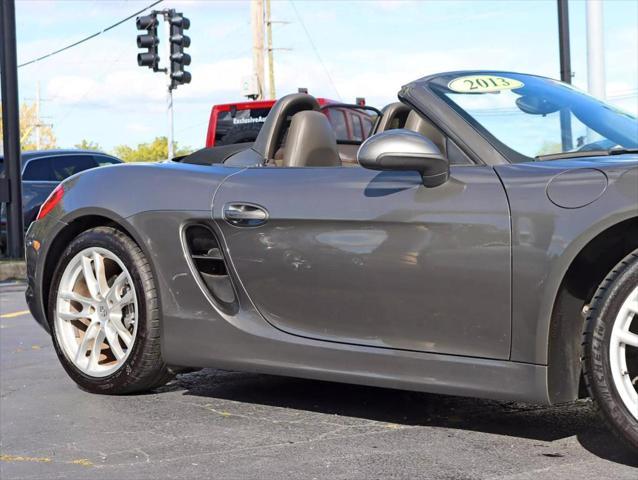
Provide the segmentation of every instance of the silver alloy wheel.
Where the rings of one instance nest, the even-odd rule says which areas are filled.
[[[132,350],[136,338],[138,323],[138,309],[136,293],[132,278],[122,261],[113,253],[106,249],[98,247],[90,247],[76,254],[67,265],[61,278],[56,299],[55,328],[58,342],[66,357],[82,372],[93,377],[105,377],[117,371],[124,363]]]
[[[638,335],[635,329],[638,324],[638,286],[625,299],[615,319],[610,342],[610,364],[615,386],[623,402],[634,418],[638,419],[638,375],[636,362],[628,366],[628,347],[638,349]]]

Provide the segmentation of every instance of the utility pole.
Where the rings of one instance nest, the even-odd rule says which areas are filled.
[[[266,17],[267,39],[268,58],[269,72],[269,95],[271,99],[276,99],[276,93],[275,84],[273,51],[272,30],[271,7],[271,0],[266,0]]]
[[[36,81],[36,94],[35,99],[28,98],[34,101],[33,105],[34,109],[34,117],[32,122],[27,127],[26,132],[21,132],[22,136],[20,142],[24,145],[26,141],[30,138],[31,134],[35,132],[35,144],[36,150],[41,150],[43,143],[42,127],[48,127],[52,128],[54,124],[48,123],[43,123],[41,113],[41,104],[43,100],[41,96],[41,88],[40,81]]]
[[[16,51],[15,9],[14,0],[0,0],[0,70],[2,103],[4,160],[5,166],[5,178],[0,179],[0,201],[7,204],[7,257],[16,259],[24,257],[24,235],[22,205],[21,172],[19,118],[18,83]]]
[[[36,103],[35,107],[36,113],[35,111],[36,117],[36,150],[41,150],[41,131],[40,108],[40,81],[37,81],[36,90]]]
[[[264,0],[251,0],[251,22],[253,41],[253,68],[257,83],[259,93],[255,100],[260,100],[264,98],[264,38]]]
[[[592,95],[602,99],[606,98],[604,47],[603,24],[603,4],[601,0],[587,0],[586,7],[587,45],[588,92]],[[587,143],[592,143],[599,137],[592,129],[587,128],[586,133]]]
[[[571,62],[569,21],[568,4],[568,0],[557,0],[558,14],[559,47],[560,67],[560,77],[563,82],[571,84],[572,75]],[[561,138],[562,147],[563,151],[568,151],[573,149],[573,143],[571,123],[571,115],[568,109],[562,108],[560,112]]]
[[[603,23],[603,2],[600,0],[587,0],[586,7],[587,35],[587,55],[588,77],[588,90],[591,95],[604,99],[606,97],[605,78],[604,44]]]

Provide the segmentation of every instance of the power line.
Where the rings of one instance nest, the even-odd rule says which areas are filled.
[[[57,123],[58,126],[66,120],[77,108],[80,103],[89,93],[93,91],[97,84],[93,84],[86,90],[80,96],[76,101],[61,117]],[[125,49],[122,49],[117,59],[111,63],[107,63],[106,67],[97,78],[100,82],[111,69],[115,63],[116,63],[123,57],[125,53]]]
[[[62,52],[83,43],[104,33],[118,26],[135,17],[141,13],[149,9],[162,2],[164,0],[158,0],[144,8],[117,22],[101,30],[78,41],[59,49],[42,56],[23,63],[18,65],[18,68],[26,66],[40,61]]]
[[[342,98],[337,87],[330,74],[323,60],[320,55],[316,46],[305,24],[299,13],[293,0],[289,0],[292,7],[296,16],[300,23],[313,49],[316,56],[323,68],[325,72],[327,77],[334,89],[338,96],[341,101]]]

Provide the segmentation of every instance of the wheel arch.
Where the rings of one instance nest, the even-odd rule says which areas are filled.
[[[142,251],[149,261],[154,277],[156,277],[155,267],[144,243],[135,230],[126,219],[108,210],[97,208],[77,210],[59,220],[62,226],[55,234],[45,254],[41,279],[43,312],[49,322],[46,305],[48,305],[52,278],[62,254],[70,242],[83,232],[97,227],[104,226],[115,228],[130,237]]]
[[[627,255],[638,247],[638,215],[620,221],[602,230],[591,237],[572,259],[563,275],[552,306],[547,343],[547,382],[549,398],[552,403],[571,401],[585,394],[581,379],[581,348],[584,323],[583,308],[588,305],[597,288],[611,269]]]

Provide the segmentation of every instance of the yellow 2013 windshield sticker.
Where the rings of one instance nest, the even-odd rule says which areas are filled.
[[[520,88],[524,86],[524,82],[507,77],[488,75],[473,75],[460,77],[449,82],[448,87],[451,91],[462,93],[487,93]]]

